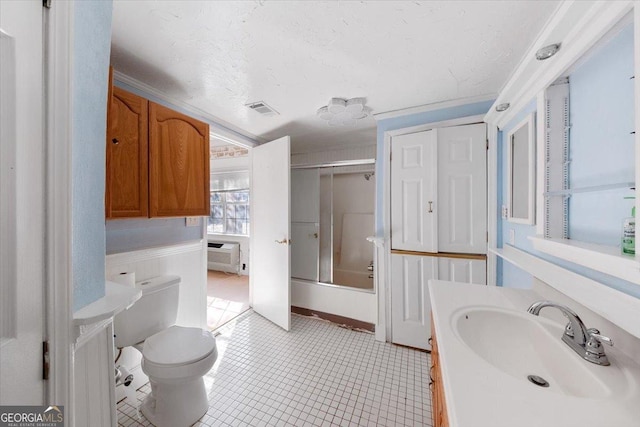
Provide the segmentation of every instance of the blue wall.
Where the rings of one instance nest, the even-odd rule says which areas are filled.
[[[597,52],[570,76],[571,118],[571,186],[582,186],[622,181],[634,181],[634,153],[633,140],[629,141],[629,133],[633,128],[633,84],[628,81],[633,72],[633,28],[626,28],[603,49]],[[515,247],[640,299],[640,286],[536,251],[528,237],[535,235],[537,227],[511,223],[498,218],[498,248],[508,243],[510,229],[515,231]],[[597,231],[609,227],[614,239],[612,245],[619,244],[622,219],[629,215],[632,202],[622,200],[620,192],[606,198],[600,191],[595,199],[608,200],[602,206],[612,210],[614,214],[583,212],[584,205],[575,203],[571,206],[570,223],[575,220],[582,230],[589,230],[589,240],[600,239],[603,234]],[[498,171],[499,207],[506,199],[506,180],[507,161],[504,136],[528,114],[537,110],[533,99],[522,111],[499,132],[498,139],[499,166]],[[498,262],[498,284],[508,287],[525,287],[531,284],[531,275],[506,262]],[[615,224],[603,226],[602,222],[605,218]],[[615,208],[610,207],[615,201]]]
[[[384,147],[384,133],[388,131],[464,117],[485,114],[489,109],[494,101],[484,101],[475,103],[425,112],[386,119],[377,122],[377,156],[375,168],[376,184],[376,235],[381,237],[384,233],[384,226],[382,212],[384,212],[383,200],[384,188],[384,174],[388,172],[385,169],[385,159],[383,159]]]
[[[74,311],[104,296],[105,276],[105,238],[104,215],[105,163],[106,113],[111,33],[112,1],[76,2],[74,7],[73,82],[72,100],[73,104],[72,180],[72,263],[74,294]]]

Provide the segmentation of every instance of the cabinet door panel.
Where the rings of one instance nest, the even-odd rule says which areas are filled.
[[[439,221],[438,248],[440,252],[468,253],[486,253],[487,240],[486,211],[486,124],[481,124],[468,125],[438,129],[438,195],[439,199],[438,214]]]
[[[437,269],[436,258],[407,255],[401,255],[391,254],[391,283],[392,339],[393,343],[424,349],[430,349],[429,343],[431,310],[428,288],[428,280],[436,278]]]
[[[150,103],[149,121],[150,125],[149,157],[150,161],[149,189],[150,203],[150,216],[209,216],[209,125],[154,103]]]
[[[391,179],[391,237],[393,249],[433,252],[438,252],[437,207],[437,130],[428,131],[394,137],[392,142]]]
[[[438,279],[440,280],[460,282],[465,283],[486,285],[486,261],[484,260],[461,259],[453,258],[438,258]]]
[[[106,150],[106,190],[105,205],[107,218],[148,217],[148,100],[118,88],[114,87],[109,105]]]

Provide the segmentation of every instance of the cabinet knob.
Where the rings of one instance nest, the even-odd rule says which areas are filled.
[[[114,145],[118,145],[120,141],[116,138],[114,138],[113,137],[112,142]]]

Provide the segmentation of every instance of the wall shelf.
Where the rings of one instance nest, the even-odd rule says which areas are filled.
[[[618,183],[601,185],[575,188],[563,190],[559,190],[546,192],[544,194],[545,197],[570,196],[574,194],[596,192],[609,191],[618,189],[622,189],[626,188],[630,190],[635,190],[635,182],[624,182],[622,183]]]
[[[541,236],[531,236],[529,238],[532,242],[535,249],[545,253],[565,260],[627,281],[638,284],[640,284],[640,266],[636,260],[636,256],[622,253],[619,247],[608,246],[589,243],[567,239],[559,239],[545,238]]]

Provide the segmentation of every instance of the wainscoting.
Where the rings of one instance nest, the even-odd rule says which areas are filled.
[[[124,272],[135,272],[137,282],[161,275],[175,275],[181,277],[177,324],[184,326],[206,328],[207,288],[206,243],[200,240],[174,245],[106,255],[106,275],[107,279]],[[140,366],[141,356],[139,352],[133,348],[125,348],[117,365],[124,365],[134,376],[134,382],[129,386],[137,388],[148,381]],[[116,391],[116,402],[126,396],[124,386],[117,386]]]

